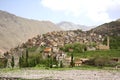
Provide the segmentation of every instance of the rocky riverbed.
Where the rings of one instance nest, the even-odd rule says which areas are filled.
[[[22,70],[2,71],[0,71],[0,78],[1,76],[0,80],[1,80],[4,78],[13,78],[11,79],[10,80],[18,80],[18,78],[24,79],[28,79],[35,80],[35,79],[42,80],[120,80],[120,71],[110,70],[38,70],[22,69]],[[5,80],[9,80],[10,79],[3,79]]]

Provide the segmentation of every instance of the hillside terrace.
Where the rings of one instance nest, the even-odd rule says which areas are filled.
[[[45,47],[42,53],[43,55],[43,57],[45,57],[52,54],[54,56],[59,57],[57,58],[63,57],[65,56],[62,56],[66,54],[59,49],[59,48],[65,46],[63,45],[68,44],[77,43],[75,42],[88,45],[89,48],[89,45],[93,42],[97,44],[103,43],[101,42],[105,39],[102,36],[94,33],[91,33],[89,34],[80,30],[73,30],[69,31],[57,31],[49,32],[45,34],[41,35],[36,35],[38,36],[31,38],[33,39],[29,39],[26,43],[24,43],[19,46],[15,48],[10,50],[8,53],[12,54],[15,58],[15,66],[18,66],[19,58],[25,51],[24,49],[26,48],[30,48],[34,46],[39,47],[43,46]],[[92,49],[87,49],[90,50],[94,50]],[[12,59],[7,59],[10,60]]]

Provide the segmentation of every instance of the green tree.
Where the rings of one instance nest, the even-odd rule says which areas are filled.
[[[74,67],[73,55],[73,53],[71,53],[71,67]]]
[[[29,65],[28,60],[29,56],[28,53],[28,49],[26,49],[26,67],[30,66]]]
[[[19,67],[21,68],[22,67],[23,59],[21,56],[19,59]]]
[[[73,49],[73,52],[77,53],[81,53],[84,52],[86,45],[78,43],[73,43],[71,44],[67,44],[63,47],[59,48],[62,50],[66,52],[69,52],[69,49]]]
[[[8,60],[6,58],[4,61],[4,69],[7,65]]]
[[[50,61],[50,68],[52,68],[53,64],[53,60],[51,56]]]
[[[12,69],[14,66],[14,56],[12,56],[11,63]]]
[[[60,68],[63,68],[63,63],[64,62],[60,61]]]
[[[31,58],[30,60],[29,58],[29,67],[35,67],[36,65],[36,59],[35,58]]]
[[[7,65],[7,59],[3,59],[3,61],[1,58],[0,63],[0,68],[5,68]]]

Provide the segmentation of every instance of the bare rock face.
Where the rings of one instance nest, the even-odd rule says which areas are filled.
[[[0,11],[0,48],[1,52],[4,52],[10,49],[15,47],[20,44],[27,41],[28,39],[33,37],[39,34],[43,34],[48,32],[61,30],[61,29],[51,22],[49,21],[43,21],[31,20],[15,16],[15,15],[2,11]]]

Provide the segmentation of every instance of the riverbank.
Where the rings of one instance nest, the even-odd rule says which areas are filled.
[[[17,70],[2,71],[0,71],[0,77],[3,78],[1,77],[6,78],[10,78],[8,77],[12,78],[16,78],[27,79],[36,80],[34,79],[43,80],[120,80],[120,71],[118,70],[119,71],[115,70],[47,70],[31,69],[15,69]]]

